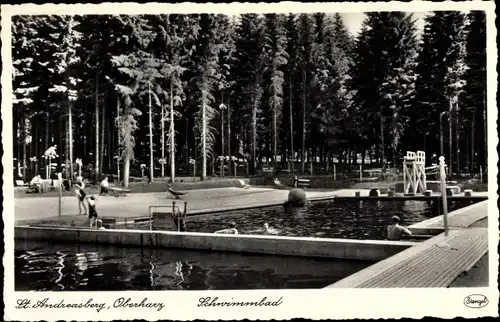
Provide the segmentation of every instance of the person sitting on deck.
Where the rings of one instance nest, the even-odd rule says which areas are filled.
[[[98,195],[107,194],[109,190],[109,182],[107,177],[106,177],[101,181],[100,186],[100,194]]]
[[[393,224],[388,226],[387,229],[387,239],[390,240],[395,241],[400,240],[403,235],[410,236],[412,235],[411,231],[404,227],[399,225],[400,219],[397,215],[392,217]]]
[[[42,180],[40,175],[36,175],[31,181],[29,186],[34,192],[39,193],[41,189]]]
[[[230,228],[226,229],[219,230],[214,232],[216,234],[238,234],[238,230],[236,228],[236,224],[235,222],[231,222],[230,224]]]

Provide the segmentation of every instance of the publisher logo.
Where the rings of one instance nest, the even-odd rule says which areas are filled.
[[[464,305],[470,308],[482,308],[486,306],[489,302],[489,301],[486,296],[485,296],[481,294],[472,294],[464,298]]]

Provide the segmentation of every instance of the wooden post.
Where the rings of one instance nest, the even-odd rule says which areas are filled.
[[[404,186],[403,191],[404,189],[404,193],[406,193],[406,184],[407,186],[406,179],[406,157],[403,162],[403,175],[404,181],[403,179]]]
[[[150,231],[154,230],[152,228],[153,219],[152,215],[151,208],[149,208],[149,214],[150,224],[149,222]]]
[[[480,166],[480,182],[483,183],[483,175],[482,166]]]
[[[362,165],[359,165],[359,172],[360,182],[362,182]]]
[[[58,215],[59,227],[61,224],[61,215],[62,209],[61,209],[62,191],[62,174],[60,173],[58,173],[59,189],[58,206]]]
[[[444,157],[440,155],[439,160],[440,170],[441,190],[441,194],[443,206],[443,216],[445,231],[445,236],[448,236],[448,228],[447,213],[448,215],[447,202],[446,183],[445,178],[446,174],[445,173],[445,168]]]
[[[333,164],[334,178],[335,181],[336,179],[336,166],[334,162]]]
[[[118,156],[117,161],[117,183],[119,187],[120,185],[120,161]]]

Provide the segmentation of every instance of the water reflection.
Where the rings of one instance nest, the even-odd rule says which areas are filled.
[[[368,266],[370,262],[325,260],[275,256],[263,256],[215,252],[204,252],[164,249],[119,248],[90,245],[53,245],[48,243],[16,241],[15,262],[15,283],[17,291],[37,290],[42,291],[76,290],[85,291],[108,290],[203,290],[211,289],[316,288],[323,287]]]

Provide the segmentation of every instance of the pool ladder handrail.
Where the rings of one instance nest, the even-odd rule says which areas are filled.
[[[151,210],[154,208],[171,208],[172,210],[172,218],[173,220],[177,219],[177,231],[180,231],[180,219],[184,220],[187,215],[187,202],[184,202],[184,211],[183,213],[181,212],[179,207],[177,206],[175,201],[172,201],[172,206],[160,205],[153,205],[149,206],[149,210],[150,228],[151,232],[153,230],[152,223],[153,223],[152,212]],[[177,214],[176,212],[177,209]]]

